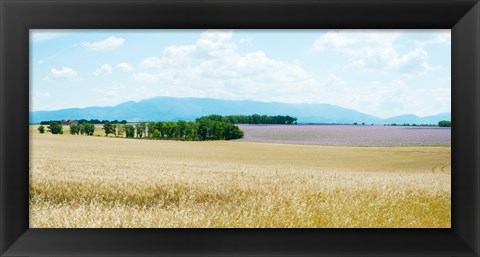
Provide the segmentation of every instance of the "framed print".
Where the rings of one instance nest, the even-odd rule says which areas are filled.
[[[479,5],[477,1],[397,1],[381,2],[359,1],[178,1],[17,1],[1,0],[1,129],[1,183],[0,255],[5,256],[93,256],[308,255],[426,255],[479,256],[478,190],[479,104]]]

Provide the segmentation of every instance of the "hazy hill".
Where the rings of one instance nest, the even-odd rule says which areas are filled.
[[[290,115],[298,118],[298,122],[305,123],[352,123],[354,122],[370,124],[399,123],[438,123],[438,118],[451,115],[441,114],[434,116],[420,118],[414,115],[407,115],[399,116],[388,119],[383,119],[353,110],[333,105],[325,104],[293,104],[273,102],[265,102],[246,100],[228,100],[205,98],[154,97],[137,102],[132,101],[109,107],[100,107],[74,108],[51,111],[44,111],[32,112],[30,115],[30,123],[37,123],[47,120],[80,119],[118,120],[139,121],[161,121],[192,120],[201,116],[212,114],[229,115],[249,115],[253,114],[276,115]]]
[[[411,114],[404,115],[392,117],[387,119],[384,119],[384,123],[389,124],[395,123],[400,124],[408,123],[413,124],[413,123],[418,124],[436,124],[439,122],[437,121],[446,120],[451,121],[451,113],[441,113],[436,115],[424,117],[419,117],[415,115]]]

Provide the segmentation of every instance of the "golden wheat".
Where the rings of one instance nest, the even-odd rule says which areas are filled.
[[[330,228],[377,227],[450,227],[451,214],[450,185],[450,147],[331,147],[252,143],[228,141],[201,142],[158,141],[117,138],[40,134],[31,125],[30,210],[30,227],[37,227],[326,227]]]

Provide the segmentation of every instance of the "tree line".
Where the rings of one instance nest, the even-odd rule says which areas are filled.
[[[451,121],[441,120],[443,121],[440,121],[436,124],[418,124],[412,123],[414,124],[406,123],[398,123],[384,124],[384,126],[414,126],[431,127],[451,127]]]
[[[116,120],[111,121],[107,120],[91,119],[90,120],[82,119],[78,120],[74,120],[78,123],[77,124],[91,123],[92,124],[103,124],[107,123],[120,124],[127,124],[127,120],[120,120],[122,121]],[[41,120],[40,125],[49,125],[53,122],[60,124],[67,121],[63,120],[50,120],[48,121],[42,121]],[[72,120],[68,121],[70,122],[74,121]]]
[[[95,125],[92,123],[82,123],[84,124],[74,125],[75,124],[70,125],[70,134],[73,135],[83,135],[92,136],[94,133],[95,129]]]
[[[78,134],[92,136],[94,133],[95,129],[95,125],[91,123],[82,123],[84,124],[74,125],[70,125],[70,134],[73,135],[80,135]],[[47,127],[47,132],[49,132],[53,134],[63,134],[63,126],[59,123],[54,121],[49,123]],[[38,128],[38,129],[41,134],[45,133],[45,127],[41,124]]]
[[[244,133],[235,125],[231,123],[204,119],[195,122],[182,120],[175,122],[153,122],[133,124],[116,124],[109,122],[104,123],[102,128],[107,136],[110,134],[130,138],[164,139],[190,141],[223,140],[239,139],[243,137]],[[70,125],[70,135],[82,135],[93,136],[96,126],[92,123],[85,123],[77,125]],[[47,127],[47,131],[53,134],[63,134],[63,126],[57,122],[51,122]],[[42,124],[38,129],[41,134],[45,133],[45,128]]]
[[[196,119],[197,122],[203,120],[210,120],[229,123],[236,124],[297,124],[297,118],[286,115],[286,116],[279,115],[273,116],[255,114],[251,115],[231,115],[225,116],[213,114],[212,115],[204,116]]]
[[[238,139],[243,137],[244,133],[238,127],[230,123],[210,120],[190,121],[180,120],[176,122],[157,122],[141,123],[133,125],[128,124],[118,129],[118,133],[124,132],[127,138],[137,138],[166,139],[188,141],[224,140]],[[111,124],[104,124],[104,129],[107,136],[111,133],[115,133],[115,125]]]
[[[407,123],[393,123],[389,124],[384,124],[384,126],[411,126],[428,127],[435,127],[438,125],[436,124],[421,124],[411,123],[413,124]]]

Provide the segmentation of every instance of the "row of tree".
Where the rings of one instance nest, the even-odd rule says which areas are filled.
[[[115,134],[122,137],[124,133],[127,138],[140,138],[163,139],[168,139],[190,141],[221,140],[241,139],[245,134],[238,127],[231,123],[211,120],[187,121],[181,120],[176,122],[155,122],[122,125],[117,125],[109,123],[104,124],[103,129],[106,135]]]
[[[95,125],[91,123],[82,123],[84,124],[74,125],[70,125],[70,134],[73,135],[80,135],[78,134],[92,136],[94,133],[95,129]],[[60,123],[56,122],[50,122],[50,123],[47,127],[47,132],[49,132],[53,134],[63,134],[63,127]],[[45,133],[45,128],[43,125],[39,125],[38,129],[41,134]]]
[[[92,136],[94,133],[95,129],[95,125],[91,123],[82,123],[84,124],[74,125],[70,125],[70,134],[73,135],[83,135]]]
[[[251,115],[231,115],[225,116],[213,114],[212,115],[204,116],[196,119],[196,121],[206,120],[210,120],[235,124],[297,124],[297,118],[286,115],[286,116],[279,115],[273,116],[255,114]]]
[[[406,123],[400,123],[384,124],[384,126],[414,126],[431,127],[451,127],[451,121],[441,120],[443,121],[440,121],[436,124],[420,124],[412,123],[414,124]]]
[[[154,122],[134,124],[115,124],[107,122],[103,125],[103,129],[106,135],[125,136],[129,138],[169,139],[190,141],[223,140],[238,139],[243,137],[244,133],[235,125],[231,123],[204,119],[194,122],[181,120],[177,122]],[[85,123],[77,125],[70,125],[70,135],[82,135],[93,136],[96,126],[92,123]],[[49,133],[56,134],[63,134],[63,127],[60,123],[52,122],[47,127]],[[40,133],[45,133],[45,128],[42,124],[38,129]]]
[[[60,124],[56,122],[51,122],[47,127],[47,132],[49,132],[53,134],[63,134],[63,126]],[[38,129],[41,134],[45,133],[45,127],[42,125],[38,127]]]
[[[88,120],[84,119],[79,119],[81,120],[74,120],[76,121],[71,120],[68,122],[75,122],[78,124],[83,124],[87,123],[96,124],[103,124],[107,123],[120,124],[127,124],[127,121],[125,120],[120,120],[122,121],[116,120],[111,121],[107,120],[92,119]],[[41,120],[40,125],[49,125],[53,122],[60,124],[67,121],[63,120],[51,120],[49,121],[42,121]]]
[[[384,126],[411,126],[428,127],[435,127],[438,125],[436,124],[421,124],[411,123],[413,124],[407,123],[393,123],[389,124],[384,124]]]

